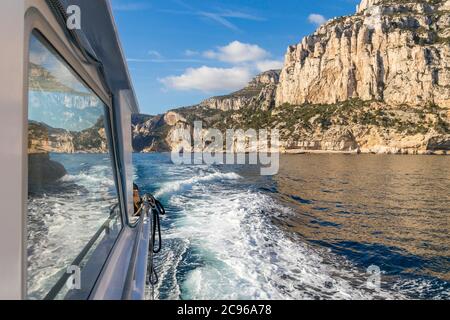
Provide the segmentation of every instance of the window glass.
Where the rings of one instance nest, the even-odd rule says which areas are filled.
[[[39,34],[33,33],[30,42],[29,59],[28,152],[28,222],[27,226],[28,272],[27,286],[29,299],[58,298],[85,298],[94,284],[120,229],[120,213],[117,206],[118,200],[111,157],[107,138],[109,130],[108,122],[109,118],[108,108],[101,101],[76,75]]]

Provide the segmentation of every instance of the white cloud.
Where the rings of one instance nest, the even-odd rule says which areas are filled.
[[[210,12],[199,12],[198,15],[212,20],[233,31],[240,31],[240,29],[235,25],[226,19],[222,16],[218,14]]]
[[[316,14],[312,13],[314,14],[310,14],[308,18],[308,21],[313,24],[319,26],[327,22],[327,20],[324,16],[319,14]]]
[[[225,46],[218,47],[214,50],[203,52],[203,56],[210,59],[230,64],[230,67],[212,67],[204,66],[197,68],[190,68],[186,70],[180,75],[174,75],[161,79],[160,82],[164,84],[165,89],[182,90],[186,91],[191,90],[196,90],[205,92],[224,91],[236,90],[245,87],[252,78],[259,73],[270,70],[283,68],[283,62],[279,60],[270,59],[270,53],[255,44],[242,43],[238,41],[234,41]],[[197,51],[187,50],[183,53],[187,56],[193,56],[201,54]]]
[[[160,64],[167,63],[202,63],[202,64],[206,62],[206,60],[194,59],[188,59],[168,58],[155,58],[146,59],[138,58],[127,58],[127,62],[132,63],[156,63]]]
[[[247,20],[260,21],[264,21],[265,19],[259,16],[253,14],[230,10],[225,10],[218,14],[224,17],[242,19]]]
[[[235,64],[246,62],[252,62],[259,61],[268,57],[269,53],[265,50],[261,48],[257,45],[242,43],[238,41],[234,41],[229,44],[225,46],[219,47],[215,50],[212,50],[204,52],[204,56],[210,59],[216,59],[220,61]]]
[[[185,49],[184,55],[190,57],[199,55],[199,52],[194,50],[187,49],[186,51]]]
[[[189,68],[181,76],[170,76],[159,80],[168,88],[187,91],[190,90],[197,90],[205,92],[211,92],[219,90],[221,91],[226,90],[236,90],[245,86],[251,79],[253,75],[250,69],[245,67],[219,68],[215,68],[204,66],[197,68]]]
[[[283,66],[283,61],[277,60],[264,60],[256,62],[256,67],[258,70],[258,71],[262,72],[270,70],[274,70],[281,69]]]
[[[114,0],[113,2],[113,6],[112,6],[114,11],[133,11],[146,10],[150,8],[152,6],[148,3],[140,2],[127,3],[123,3],[122,0]]]
[[[154,50],[150,50],[148,53],[149,56],[159,59],[163,57],[162,56],[158,51]]]
[[[31,45],[34,46],[30,51],[30,62],[39,65],[41,65],[47,62],[52,59],[50,52],[46,50],[43,50],[43,47],[39,45],[39,47],[34,43]]]
[[[30,62],[39,66],[51,73],[53,77],[55,77],[57,81],[66,86],[72,89],[82,92],[87,92],[86,88],[78,79],[67,65],[59,60],[39,42],[34,38],[30,49]]]
[[[200,11],[189,5],[180,0],[175,1],[184,9],[182,10],[169,10],[165,9],[157,11],[170,14],[185,15],[189,15],[201,17],[205,20],[210,20],[228,29],[237,32],[242,31],[233,23],[229,20],[239,20],[260,21],[264,21],[265,19],[257,15],[251,13],[238,11],[229,10],[207,11]]]

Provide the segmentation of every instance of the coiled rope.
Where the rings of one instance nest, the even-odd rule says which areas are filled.
[[[154,198],[154,195],[147,194],[143,196],[142,204],[147,203],[150,207],[149,216],[151,212],[152,217],[148,217],[153,219],[151,234],[151,242],[149,260],[149,267],[150,271],[147,283],[152,286],[152,296],[153,298],[154,287],[159,281],[158,275],[154,263],[154,255],[160,252],[162,248],[162,240],[160,220],[160,216],[166,214],[165,208],[163,206],[160,201]],[[139,215],[145,205],[141,205],[136,215]],[[158,234],[158,241],[156,241],[156,234]]]

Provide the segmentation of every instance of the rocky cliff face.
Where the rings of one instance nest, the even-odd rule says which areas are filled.
[[[173,110],[161,115],[154,116],[144,115],[134,115],[132,121],[133,147],[134,152],[160,152],[169,151],[176,147],[176,143],[171,140],[175,136],[183,130],[192,128],[192,123],[197,120],[201,120],[207,125],[213,126],[219,122],[224,120],[224,114],[228,112],[232,113],[237,112],[251,108],[268,111],[274,107],[276,90],[279,80],[279,75],[282,70],[272,70],[259,74],[243,89],[225,96],[213,97],[204,101],[197,105]]]
[[[169,129],[167,124],[166,124],[164,115],[155,116],[141,115],[134,115],[132,119],[132,134],[133,140],[132,144],[134,152],[141,152],[170,151],[169,146],[165,142],[165,138]]]
[[[387,107],[383,102],[373,101],[363,101],[357,99],[335,104],[325,105],[312,105],[306,104],[299,106],[285,105],[268,123],[280,129],[282,137],[282,147],[286,152],[337,151],[371,153],[406,154],[443,154],[450,151],[450,115],[449,110],[433,106],[418,108],[411,107],[406,105],[398,108]]]
[[[409,105],[422,106],[428,103],[434,103],[444,107],[450,107],[450,0],[417,0],[413,1],[363,0],[355,15],[332,20],[322,26],[312,35],[304,38],[300,44],[288,48],[276,96],[276,105],[280,106],[286,103],[296,105],[307,103],[319,104],[324,103],[330,104],[357,98],[365,101],[372,100],[383,101],[390,105]]]
[[[30,121],[28,127],[28,152],[31,154],[35,154],[53,152],[69,153],[73,153],[75,150],[73,139],[73,137],[68,131],[60,129],[55,129],[42,123]]]
[[[215,97],[203,101],[200,105],[211,109],[216,109],[224,111],[237,110],[251,106],[260,106],[260,108],[267,110],[273,106],[276,89],[279,82],[279,77],[281,70],[270,70],[257,76],[251,81],[247,87],[241,90],[225,96]]]
[[[333,19],[321,27],[312,35],[304,38],[301,43],[288,48],[283,69],[264,73],[257,77],[244,89],[226,96],[211,98],[196,106],[173,110],[165,115],[151,117],[140,123],[133,123],[137,151],[169,151],[178,145],[170,139],[183,129],[191,129],[194,121],[202,120],[205,127],[220,129],[223,133],[226,129],[280,129],[282,152],[334,151],[377,153],[405,153],[409,154],[450,153],[450,0],[362,0],[355,15]]]
[[[44,154],[52,152],[59,153],[108,153],[108,145],[105,130],[103,124],[103,117],[98,119],[95,125],[90,128],[77,132],[54,128],[43,123],[32,121],[29,122],[28,129],[28,154]]]

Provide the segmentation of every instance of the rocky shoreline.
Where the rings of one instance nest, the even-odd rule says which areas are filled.
[[[450,155],[450,151],[438,150],[440,151],[431,151],[411,153],[408,151],[402,151],[390,150],[381,152],[365,151],[355,150],[357,151],[341,151],[319,150],[295,149],[288,149],[281,152],[281,154],[295,155],[304,154],[343,154],[352,155],[367,154],[371,154],[375,155],[377,154],[382,155],[380,154],[389,155],[423,155],[421,156],[436,155],[440,156],[443,155]]]

